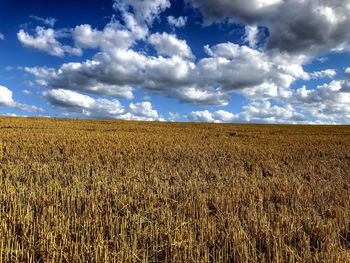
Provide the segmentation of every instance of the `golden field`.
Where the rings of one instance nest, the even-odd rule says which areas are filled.
[[[350,126],[308,126],[174,123],[32,118],[13,118],[1,117],[0,125],[0,262],[350,262]]]

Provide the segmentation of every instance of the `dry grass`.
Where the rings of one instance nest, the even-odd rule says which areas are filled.
[[[0,118],[0,262],[350,262],[350,126],[297,126],[233,125],[135,122],[20,118]]]

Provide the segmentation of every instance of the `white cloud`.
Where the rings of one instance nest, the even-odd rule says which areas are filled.
[[[74,40],[77,47],[82,48],[94,48],[94,49],[99,47],[103,50],[107,51],[111,51],[117,49],[121,49],[125,50],[134,44],[135,40],[135,36],[128,30],[122,29],[118,24],[114,23],[110,23],[101,31],[96,29],[92,29],[90,25],[86,24],[75,27],[73,31],[72,36]]]
[[[331,51],[342,51],[349,50],[350,31],[347,29],[350,25],[350,8],[348,4],[348,0],[302,1],[297,1],[287,0],[281,6],[279,11],[275,13],[267,23],[271,34],[268,40],[267,49],[276,49],[287,52],[291,54],[298,54],[302,53],[306,54],[311,58],[321,55]]]
[[[33,19],[43,23],[44,24],[48,26],[53,27],[57,21],[57,19],[51,17],[45,18],[40,17],[38,16],[32,15],[28,16]]]
[[[0,106],[11,107],[15,107],[15,103],[12,97],[12,91],[5,87],[0,85]]]
[[[179,55],[185,56],[191,54],[186,45],[175,52],[163,43],[172,35],[164,34],[154,34],[149,38],[152,43],[157,43],[159,52],[170,54],[174,52],[172,57],[155,57],[136,52],[131,49],[113,48],[107,48],[102,52],[97,53],[93,58],[82,63],[67,63],[62,65],[59,70],[43,68],[25,68],[37,77],[37,84],[52,89],[68,89],[97,95],[128,98],[133,98],[132,89],[140,88],[146,91],[168,97],[178,98],[182,102],[197,105],[227,105],[230,100],[228,92],[238,92],[250,98],[255,99],[285,98],[291,95],[290,86],[297,78],[307,79],[311,78],[300,65],[282,57],[270,57],[262,51],[258,51],[246,46],[241,46],[231,43],[222,43],[212,47],[206,46],[206,50],[210,57],[201,59],[197,64],[181,57]],[[86,43],[93,46],[100,44],[90,42],[88,36]],[[180,43],[174,36],[174,43]],[[91,27],[86,27],[89,32]]]
[[[23,92],[21,93],[28,95],[32,95],[32,92],[29,90],[25,89],[21,91]]]
[[[114,8],[124,13],[125,14],[130,13],[127,11],[131,8],[136,20],[140,25],[145,23],[149,25],[153,23],[154,19],[158,18],[159,14],[169,7],[171,5],[169,0],[114,0]]]
[[[167,20],[170,26],[180,28],[185,26],[187,22],[188,18],[186,17],[180,16],[177,18],[176,18],[173,16],[169,16],[168,15]]]
[[[89,118],[121,119],[126,120],[165,120],[159,116],[156,110],[153,110],[150,102],[132,103],[127,107],[122,106],[118,100],[100,99],[102,98],[95,99],[89,96],[68,90],[58,89],[43,92],[42,95],[50,105],[59,109],[62,114],[73,117],[77,116]]]
[[[285,91],[277,87],[274,83],[270,83],[266,82],[256,86],[252,87],[245,88],[240,90],[239,93],[243,95],[247,98],[251,100],[262,100],[275,98],[284,97],[283,95],[284,95],[283,91]],[[289,97],[291,96],[291,93],[286,92],[286,96]]]
[[[27,33],[22,29],[16,34],[19,40],[25,47],[38,49],[38,50],[46,52],[51,55],[61,57],[63,57],[66,53],[78,56],[82,56],[82,50],[79,48],[72,47],[65,45],[63,45],[55,39],[55,31],[52,29],[47,29],[38,26],[35,30],[37,35],[33,36]]]
[[[239,115],[235,114],[222,110],[217,110],[219,111],[215,111],[212,115],[213,118],[219,122],[233,122],[237,120]]]
[[[18,33],[18,38],[24,46],[38,49],[53,55],[62,57],[66,54],[81,55],[84,48],[96,49],[96,53],[91,59],[80,62],[64,63],[57,69],[42,67],[24,68],[34,76],[33,86],[40,86],[49,89],[42,95],[49,103],[70,115],[82,116],[94,118],[143,119],[162,119],[148,101],[123,106],[116,100],[106,99],[110,97],[132,99],[134,90],[140,89],[145,92],[178,99],[182,103],[195,105],[216,106],[228,105],[231,93],[237,93],[252,101],[236,114],[221,110],[212,112],[206,111],[195,111],[189,114],[188,118],[194,121],[227,122],[306,123],[306,113],[326,122],[335,122],[350,121],[350,68],[344,72],[344,79],[330,82],[313,89],[302,88],[294,90],[290,87],[298,78],[307,81],[312,79],[335,78],[337,73],[334,69],[328,69],[312,72],[305,72],[303,65],[328,52],[350,51],[350,7],[349,0],[300,1],[290,0],[186,0],[200,9],[204,15],[207,24],[215,21],[228,19],[246,23],[244,40],[247,46],[241,46],[228,42],[205,47],[207,57],[196,60],[186,41],[178,38],[175,34],[161,33],[149,34],[153,23],[163,11],[170,7],[170,0],[112,0],[121,20],[117,21],[115,17],[103,29],[99,30],[87,24],[70,29],[54,31],[50,28],[37,27],[32,35],[22,29]],[[188,18],[168,16],[167,21],[172,28],[185,26]],[[156,56],[147,55],[147,49],[136,52],[135,43],[151,44],[157,52]],[[256,49],[261,39],[260,26],[267,27],[269,33],[264,47]],[[11,107],[33,110],[29,106],[13,102],[12,94],[3,100]],[[75,46],[67,46],[57,40],[64,37],[72,37]],[[55,21],[33,16],[33,18],[50,26],[54,25]],[[78,92],[97,95],[103,98],[96,99]],[[170,121],[177,118],[176,113],[168,113]]]
[[[220,123],[225,122],[230,123],[239,121],[239,117],[238,114],[234,114],[223,110],[219,110],[214,112],[210,112],[207,110],[203,110],[205,111],[192,111],[187,117],[190,121],[197,122],[211,122]]]
[[[78,26],[70,31],[77,50],[85,48],[98,49],[98,53],[89,60],[79,63],[65,63],[59,69],[39,68],[25,68],[37,78],[34,84],[53,90],[89,93],[100,96],[132,99],[134,90],[138,89],[165,97],[176,98],[181,102],[196,105],[227,105],[230,100],[229,93],[233,92],[241,94],[251,100],[263,100],[258,106],[265,107],[265,112],[278,112],[280,107],[269,104],[268,100],[273,99],[277,102],[284,104],[295,95],[290,87],[293,82],[298,79],[309,80],[313,78],[335,78],[336,72],[330,69],[309,73],[305,72],[302,65],[309,61],[311,52],[307,51],[305,55],[291,52],[281,46],[273,47],[268,43],[269,50],[255,49],[259,41],[258,22],[263,21],[266,25],[264,16],[277,17],[276,10],[280,10],[286,3],[275,0],[251,0],[246,3],[235,1],[226,2],[229,8],[225,12],[229,15],[233,12],[238,16],[240,12],[247,12],[238,19],[252,22],[252,25],[247,25],[245,39],[249,46],[241,46],[229,42],[205,47],[208,56],[199,60],[195,63],[193,53],[185,40],[180,40],[175,34],[157,33],[148,36],[148,29],[161,12],[171,5],[167,0],[146,1],[136,0],[114,1],[114,6],[120,13],[124,23],[119,23],[114,19],[102,30],[95,29],[87,24]],[[57,39],[57,31],[37,27],[37,36],[33,37],[22,31],[28,45],[59,56],[69,53]],[[138,41],[143,41],[154,46],[159,56],[149,56],[144,51],[133,51],[133,45]],[[210,117],[215,121],[227,121],[233,118],[243,118],[243,113],[238,116],[218,111]],[[132,107],[140,107],[147,112],[145,104],[132,104],[127,111],[128,116],[137,116]],[[321,12],[328,12],[329,23],[337,24],[339,19],[331,16],[332,10],[322,9]],[[174,26],[182,26],[182,20],[168,17],[168,22]],[[296,111],[288,120],[299,117]],[[238,7],[237,11],[230,11],[230,7]],[[249,3],[254,5],[253,9],[248,9]],[[251,110],[257,105],[249,104]],[[219,7],[225,0],[219,0]],[[205,113],[201,118],[210,115]],[[204,6],[198,5],[204,11]],[[217,18],[223,18],[219,13]],[[263,121],[270,122],[271,118]],[[287,112],[293,112],[290,108]]]
[[[295,124],[300,123],[308,123],[307,117],[301,113],[297,112],[291,105],[287,104],[282,107],[274,105],[273,107],[269,101],[255,101],[243,107],[243,111],[238,114],[235,114],[222,110],[211,112],[207,110],[203,111],[194,111],[189,114],[187,118],[191,121],[200,122],[225,122],[230,123],[237,122],[260,123],[291,123]]]
[[[165,84],[169,88],[173,86],[175,88],[188,85],[192,83],[191,80],[192,75],[195,68],[195,64],[176,56],[168,58],[160,57],[146,57],[142,66],[145,71],[145,82],[144,86],[149,89],[153,90],[157,90],[159,88],[163,89]]]
[[[257,26],[253,26],[247,25],[245,27],[245,36],[244,41],[248,43],[251,48],[256,48],[256,46],[258,42],[258,35],[259,31]]]
[[[316,78],[314,79],[321,78],[325,78],[327,77],[332,79],[336,76],[337,72],[333,69],[326,69],[328,70],[317,71],[310,74],[311,78]]]
[[[194,105],[215,106],[224,106],[228,104],[231,99],[227,94],[223,92],[219,89],[216,89],[211,87],[193,86],[186,87],[175,89],[175,97],[178,97],[180,100],[182,102]]]
[[[46,111],[42,108],[36,107],[38,106],[23,104],[16,102],[16,103],[15,107],[21,110],[26,112],[37,113],[41,114],[45,112]]]
[[[255,101],[243,107],[243,111],[239,115],[240,120],[244,122],[259,123],[291,123],[295,124],[300,123],[307,123],[307,117],[301,113],[297,112],[290,104],[286,104],[282,107],[275,105],[273,107],[269,101],[260,101],[262,102]]]
[[[217,20],[221,20],[227,18],[233,18],[239,21],[252,22],[256,22],[261,20],[265,17],[277,11],[279,7],[284,1],[282,0],[247,0],[243,1],[239,0],[187,0],[187,2],[191,2],[193,6],[200,9],[204,16],[205,24],[210,24]]]
[[[28,117],[26,116],[20,116],[14,113],[8,113],[0,112],[0,116],[13,117]]]
[[[170,0],[113,0],[113,6],[116,11],[120,13],[121,18],[124,22],[126,28],[130,30],[136,39],[145,39],[149,32],[149,26],[152,26],[154,20],[159,18],[159,14],[166,9],[170,7]]]
[[[213,122],[215,121],[211,113],[207,110],[203,111],[194,111],[190,113],[187,117],[190,121],[197,122]]]
[[[309,114],[323,121],[343,123],[350,123],[350,78],[345,75],[344,79],[338,80],[333,80],[329,83],[326,83],[317,87],[316,89],[308,89],[304,86],[301,88],[297,89],[295,93],[290,102],[294,105],[298,107]]]
[[[28,68],[30,67],[24,67],[24,70],[27,72],[32,74],[37,78],[36,83],[41,86],[47,86],[47,82],[46,80],[51,78],[54,79],[56,75],[56,71],[54,68],[40,67],[34,67]],[[30,86],[32,87],[34,86],[32,82],[30,82]]]
[[[129,108],[128,106],[129,112],[133,118],[130,119],[145,120],[160,120],[160,118],[157,112],[157,111],[152,109],[152,105],[150,102],[146,101],[146,102],[135,103],[130,103]]]
[[[218,89],[197,83],[194,63],[183,59],[177,56],[168,58],[160,57],[149,57],[131,50],[117,50],[111,53],[101,52],[95,55],[93,60],[88,60],[82,63],[67,63],[62,65],[59,70],[44,68],[25,68],[26,71],[31,73],[37,77],[36,83],[41,86],[51,89],[69,89],[103,96],[120,97],[131,99],[133,97],[132,92],[133,88],[140,88],[150,92],[168,97],[174,97],[180,99],[181,102],[204,105],[226,105],[229,100],[229,96]]]
[[[290,86],[297,78],[308,79],[308,75],[299,64],[279,56],[268,56],[265,52],[256,50],[246,46],[241,46],[229,42],[218,44],[212,47],[205,46],[205,51],[212,57],[205,58],[198,62],[197,67],[202,80],[206,83],[214,85],[220,85],[223,90],[229,92],[243,89],[260,87],[266,85],[275,89],[275,87],[282,91],[289,89]]]
[[[216,21],[223,21],[228,18],[238,21],[243,21],[251,25],[260,25],[265,26],[269,29],[270,35],[267,41],[267,50],[271,51],[286,52],[292,55],[304,55],[310,59],[332,51],[349,51],[350,32],[348,29],[350,25],[350,6],[348,0],[325,0],[321,1],[313,0],[250,0],[245,1],[235,0],[186,0],[200,9],[204,17],[206,25]]]
[[[126,28],[130,30],[137,39],[145,39],[146,37],[149,33],[148,25],[144,23],[141,23],[135,19],[135,16],[131,13],[124,11],[122,11],[122,16],[125,23]]]
[[[13,97],[11,96],[13,95],[12,91],[4,86],[1,86],[0,84],[0,106],[6,107],[17,108],[24,111],[28,112],[32,112],[41,113],[45,112],[45,110],[41,108],[34,106],[24,104],[14,101]]]
[[[0,34],[0,40],[4,40],[5,38],[3,34],[1,32]]]
[[[157,51],[159,55],[178,56],[185,58],[194,58],[194,57],[190,48],[187,44],[185,40],[180,40],[174,35],[163,32],[162,34],[156,33],[149,36],[148,42],[154,46]]]
[[[346,68],[344,72],[347,78],[350,79],[350,68]]]
[[[168,117],[169,121],[175,121],[181,118],[181,115],[178,113],[168,112],[169,118]]]
[[[142,81],[140,74],[136,65],[132,65],[140,58],[138,54],[132,51],[120,51],[113,57],[104,53],[100,53],[95,56],[95,60],[88,60],[82,63],[64,63],[58,71],[45,68],[25,68],[26,71],[35,75],[38,79],[37,84],[52,89],[67,89],[85,92],[98,95],[117,97],[132,99],[133,97],[131,85],[136,85]]]
[[[349,68],[344,71],[344,75],[343,79],[333,80],[329,83],[317,86],[315,89],[309,89],[305,86],[302,87],[295,90],[290,90],[289,95],[285,97],[279,96],[276,97],[270,96],[274,99],[284,105],[284,109],[288,109],[286,105],[296,108],[305,114],[312,116],[318,120],[313,123],[317,124],[326,123],[324,124],[346,123],[350,123],[350,70]],[[332,70],[316,72],[310,74],[312,78],[319,78],[326,77],[333,78],[335,74]],[[248,98],[253,100],[256,99],[265,99],[265,104],[269,96],[264,97],[258,94],[243,94]],[[260,106],[260,111],[265,107]]]
[[[158,52],[174,56],[167,57],[156,57],[133,51],[129,46],[132,41],[124,46],[113,45],[106,30],[100,31],[94,30],[88,24],[75,28],[81,30],[76,40],[79,46],[98,48],[102,50],[91,59],[81,63],[65,63],[58,70],[46,68],[24,68],[28,72],[36,76],[36,84],[51,89],[64,89],[110,97],[133,99],[133,89],[140,89],[155,94],[178,99],[182,102],[197,105],[227,105],[230,100],[228,93],[233,92],[239,93],[252,100],[266,100],[273,99],[283,102],[294,94],[289,86],[297,79],[309,80],[313,78],[333,77],[335,73],[332,69],[310,73],[305,72],[301,64],[304,60],[298,57],[293,59],[285,54],[268,54],[263,51],[246,46],[241,46],[228,42],[204,47],[209,56],[200,60],[196,63],[180,56],[185,56],[192,53],[186,48],[176,52],[172,49],[167,50],[166,40],[171,36],[175,39],[174,43],[182,43],[174,35],[164,34],[154,34],[149,37],[149,41],[158,46]],[[85,40],[78,41],[80,37]],[[89,37],[90,33],[93,37]]]
[[[15,68],[11,66],[7,66],[4,68],[8,71],[10,71],[14,69]]]

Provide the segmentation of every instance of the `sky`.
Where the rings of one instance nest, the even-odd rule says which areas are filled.
[[[1,0],[0,5],[0,115],[135,120],[246,123],[329,124],[350,124],[350,0],[130,0],[38,1]]]

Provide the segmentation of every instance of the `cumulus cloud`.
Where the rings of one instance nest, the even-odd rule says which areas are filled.
[[[246,46],[242,46],[229,42],[205,47],[208,57],[202,58],[195,63],[188,59],[193,57],[192,51],[184,40],[179,40],[176,35],[164,33],[156,33],[149,36],[145,41],[153,45],[158,53],[157,57],[134,51],[131,47],[137,39],[133,32],[113,20],[102,30],[93,29],[90,25],[77,26],[73,31],[72,35],[77,48],[96,48],[101,50],[92,59],[79,63],[65,63],[58,70],[45,68],[26,68],[25,70],[36,76],[36,84],[51,89],[64,89],[110,97],[133,99],[133,89],[140,89],[167,97],[176,98],[181,102],[196,105],[227,105],[230,100],[229,92],[239,93],[252,100],[265,100],[274,99],[282,102],[294,95],[290,87],[296,79],[309,80],[315,78],[335,78],[336,72],[331,69],[308,73],[304,71],[302,64],[306,62],[304,56],[291,56],[286,53],[272,53]],[[254,41],[254,36],[249,36],[250,42]]]
[[[137,88],[167,97],[177,98],[182,102],[197,105],[227,105],[230,100],[228,93],[233,92],[241,93],[248,98],[255,99],[287,98],[291,95],[290,86],[297,78],[307,80],[311,78],[309,73],[305,72],[300,64],[282,56],[269,56],[263,51],[259,51],[252,48],[231,43],[223,43],[210,47],[206,45],[205,49],[209,56],[198,61],[197,64],[187,59],[192,53],[186,44],[171,34],[152,34],[148,41],[154,44],[159,53],[166,53],[171,57],[149,56],[131,49],[110,47],[106,45],[102,52],[97,53],[92,59],[81,63],[65,63],[58,70],[43,68],[26,68],[25,70],[35,75],[37,84],[50,89],[67,89],[99,95],[115,97],[132,98],[132,90]],[[87,36],[85,45],[97,46],[101,44],[89,41]],[[329,75],[333,72],[315,73],[313,77],[324,75]],[[92,32],[88,26],[86,30]]]
[[[83,115],[87,117],[96,118],[104,117],[107,118],[113,118],[117,116],[123,115],[125,113],[125,109],[120,105],[119,101],[115,100],[112,101],[104,99],[98,99],[96,100],[88,96],[80,94],[79,93],[67,90],[58,89],[58,90],[45,91],[42,95],[50,104],[56,107],[63,109],[66,114],[78,113]]]
[[[158,53],[159,55],[178,56],[185,58],[192,58],[194,57],[190,48],[187,44],[185,40],[180,40],[174,35],[163,32],[162,34],[157,33],[150,35],[149,40],[148,38],[149,43],[153,45]]]
[[[168,112],[169,118],[168,117],[169,121],[175,121],[181,118],[181,115],[178,113]]]
[[[187,22],[188,18],[186,17],[180,16],[177,18],[176,18],[173,16],[168,16],[167,19],[168,22],[171,27],[173,27],[180,28],[185,26]]]
[[[166,0],[132,0],[124,1],[114,0],[114,8],[121,14],[122,24],[114,19],[102,30],[97,30],[87,24],[78,26],[70,31],[77,50],[86,48],[99,49],[98,53],[89,60],[78,63],[65,63],[59,69],[37,68],[28,68],[24,69],[36,77],[35,84],[52,90],[63,89],[108,97],[133,99],[133,90],[138,89],[172,98],[177,98],[180,102],[196,105],[212,105],[218,106],[227,105],[230,100],[229,93],[234,92],[239,93],[252,100],[256,99],[265,100],[274,99],[278,100],[289,98],[292,94],[290,87],[293,82],[298,79],[308,80],[312,78],[332,77],[333,72],[327,71],[308,73],[304,71],[302,65],[306,60],[303,56],[291,56],[286,53],[275,53],[255,49],[259,39],[257,25],[247,25],[245,40],[250,46],[241,46],[229,42],[205,47],[208,57],[203,58],[194,63],[194,55],[185,40],[179,40],[175,34],[157,33],[148,36],[148,29],[161,12],[170,6],[170,2]],[[246,5],[239,1],[227,1],[226,11],[233,7],[239,8],[234,12],[244,11],[252,15],[272,13],[282,5],[281,1],[273,0],[268,1],[250,0]],[[133,48],[133,44],[141,40],[152,45],[157,52],[158,56],[150,56],[143,52],[136,52]],[[60,47],[57,52],[50,48],[51,52],[57,55],[62,55],[66,52],[63,47],[55,38],[54,32],[49,29],[42,32],[42,36],[51,35],[51,40],[41,42]],[[169,23],[180,27],[186,19],[181,17],[177,19],[168,16]],[[242,20],[249,21],[248,16],[241,16]],[[203,10],[203,6],[197,0],[197,6]],[[48,50],[48,45],[42,45],[41,49]],[[28,42],[35,45],[33,36]],[[254,5],[255,9],[249,9],[249,4]]]
[[[15,103],[12,97],[12,91],[5,87],[0,85],[0,106],[11,107],[15,107]]]
[[[272,99],[287,98],[291,97],[292,93],[292,92],[287,89],[285,90],[281,89],[273,83],[264,83],[260,84],[253,87],[243,88],[237,92],[243,95],[248,99],[253,100],[265,100]]]
[[[146,102],[135,103],[130,103],[129,107],[128,108],[129,112],[127,113],[130,114],[130,119],[143,120],[160,120],[160,118],[157,112],[157,111],[152,109],[152,105],[150,102],[146,101]]]
[[[214,112],[210,112],[207,110],[203,110],[205,111],[192,111],[187,117],[190,121],[197,122],[214,122],[218,123],[225,122],[230,123],[239,121],[239,116],[238,114],[234,114],[223,110],[219,110]]]
[[[301,88],[297,89],[290,103],[292,103],[304,111],[313,116],[319,119],[331,122],[346,123],[350,123],[350,76],[346,74],[345,70],[344,78],[339,80],[333,80],[329,83],[327,83],[320,85],[315,89],[307,89],[305,85]]]
[[[197,105],[227,105],[230,100],[229,96],[223,92],[222,92],[220,88],[216,88],[201,81],[194,63],[176,56],[168,58],[158,57],[147,57],[144,64],[145,78],[142,84],[142,88],[155,94],[159,94],[168,97],[178,98],[182,102]]]
[[[78,93],[73,91],[60,89],[56,89],[43,92],[42,95],[50,105],[59,109],[61,113],[67,116],[83,116],[87,118],[94,118],[132,120],[163,120],[158,114],[156,110],[152,109],[152,106],[150,102],[132,103],[127,107],[122,106],[118,100],[110,100],[101,98],[95,99],[89,96]]]
[[[26,71],[33,74],[38,78],[36,82],[39,85],[51,89],[67,89],[79,91],[98,95],[131,99],[133,98],[132,88],[131,85],[137,85],[142,81],[142,77],[137,67],[137,62],[142,64],[142,58],[139,57],[140,55],[132,51],[120,51],[113,56],[103,53],[98,53],[94,58],[94,60],[88,60],[82,63],[67,63],[62,65],[59,70],[43,68],[25,68]]]
[[[271,34],[268,40],[267,49],[277,49],[281,51],[285,51],[292,54],[307,53],[309,57],[313,57],[319,55],[332,51],[340,51],[349,50],[348,42],[350,38],[350,34],[348,29],[350,25],[350,16],[349,18],[350,8],[349,1],[335,0],[315,1],[311,0],[307,1],[297,1],[287,0],[281,7],[279,11],[270,19],[269,28]]]
[[[207,110],[203,111],[194,111],[190,113],[187,117],[190,121],[197,122],[214,122],[214,119],[211,113]]]
[[[295,90],[287,90],[287,96],[281,96],[277,91],[277,87],[272,86],[268,87],[268,84],[264,84],[258,88],[243,89],[241,92],[245,97],[251,100],[263,100],[265,104],[269,99],[273,99],[284,105],[281,109],[286,109],[287,111],[289,106],[302,112],[301,114],[307,114],[319,120],[315,123],[350,123],[350,73],[350,69],[346,69],[344,73],[344,79],[333,80],[329,83],[317,86],[315,89],[309,89],[305,86],[302,87]],[[337,73],[333,70],[323,70],[325,71],[314,72],[310,74],[310,78],[334,78]],[[266,112],[265,107],[267,105],[260,104],[259,107],[254,107],[256,112]],[[252,120],[258,122],[260,120],[249,118],[250,114],[242,120],[249,122]],[[300,117],[302,122],[304,121],[300,115],[294,115],[295,119]],[[269,123],[277,123],[277,120],[271,119]],[[282,118],[282,123],[284,122],[288,123],[289,121]],[[298,120],[294,119],[293,121],[298,122]],[[240,114],[242,118],[244,115]]]
[[[170,7],[170,0],[114,0],[114,5],[113,5],[116,10],[120,11],[124,14],[130,14],[129,9],[132,9],[133,14],[136,20],[140,24],[145,24],[151,25],[161,12]]]
[[[346,68],[344,71],[344,75],[347,80],[349,80],[350,78],[350,68]]]
[[[0,106],[13,108],[17,108],[24,111],[29,112],[41,113],[45,112],[45,110],[41,108],[39,108],[35,106],[28,105],[17,102],[14,100],[12,95],[13,95],[12,91],[4,86],[1,86],[0,84]]]
[[[20,116],[14,113],[5,113],[0,111],[0,116],[13,117],[28,117],[26,116]]]
[[[270,101],[254,101],[249,104],[243,107],[243,111],[238,114],[234,114],[223,110],[212,112],[207,111],[209,110],[201,111],[194,111],[190,113],[187,117],[190,121],[201,122],[223,122],[230,123],[237,122],[260,123],[307,123],[307,117],[301,113],[297,112],[292,106],[288,104],[282,107],[275,105],[271,105]]]
[[[245,34],[244,41],[248,43],[251,48],[256,48],[256,46],[258,42],[258,35],[259,31],[257,26],[253,26],[247,25],[245,27]]]
[[[136,39],[134,35],[128,30],[123,29],[116,23],[110,23],[101,31],[92,28],[91,25],[86,24],[78,26],[73,29],[72,36],[74,40],[77,47],[82,48],[90,48],[94,49],[98,48],[109,51],[116,49],[126,49],[133,45]]]
[[[214,122],[218,123],[227,122],[225,123],[239,122],[239,116],[238,114],[234,114],[223,110],[219,110],[214,112],[210,112],[207,110],[203,110],[205,111],[192,111],[187,117],[190,121],[197,122]]]
[[[133,98],[132,90],[137,87],[150,92],[168,97],[178,98],[182,102],[198,105],[226,105],[229,100],[229,96],[218,89],[211,86],[206,86],[198,83],[195,71],[195,64],[178,56],[168,57],[170,58],[147,56],[129,49],[127,50],[116,50],[113,52],[101,52],[96,54],[92,60],[88,60],[82,63],[67,63],[62,65],[59,70],[44,68],[25,68],[26,71],[37,77],[36,84],[51,89],[66,89],[104,96],[128,98],[129,99]]]
[[[190,104],[194,105],[213,106],[223,106],[228,105],[231,99],[230,96],[223,92],[219,89],[211,88],[213,87],[208,87],[205,89],[206,87],[202,87],[194,86],[192,87],[185,87],[176,90],[177,97],[179,98],[181,102]]]
[[[288,90],[286,96],[282,96],[278,92],[278,87],[266,83],[254,88],[244,89],[240,91],[245,97],[254,101],[243,108],[243,110],[239,115],[238,121],[249,122],[284,123],[311,123],[307,119],[305,114],[312,116],[318,120],[314,123],[350,123],[350,68],[346,68],[343,79],[333,80],[329,83],[317,86],[315,89],[309,89],[305,86],[294,90]],[[325,71],[314,72],[310,74],[310,78],[334,78],[337,73],[333,70],[323,70]],[[278,106],[272,106],[268,99],[273,99],[283,105],[282,107]],[[221,120],[216,118],[214,121]],[[261,100],[260,102],[255,100]]]
[[[251,118],[252,112],[261,113],[271,112],[271,109],[277,110],[277,107],[281,109],[275,112],[283,112],[282,109],[288,110],[294,108],[288,112],[294,112],[292,121],[281,118],[281,123],[286,122],[308,123],[321,124],[350,123],[350,67],[344,71],[344,76],[342,79],[332,80],[331,82],[320,85],[315,88],[307,88],[306,86],[288,91],[288,96],[279,96],[276,91],[276,87],[264,88],[264,84],[260,89],[248,89],[242,91],[243,95],[254,102],[244,107],[244,111],[240,115],[241,120],[247,122],[253,121],[260,122],[258,118]],[[333,78],[336,73],[331,70],[323,71],[311,73],[309,77],[316,78],[326,77]],[[283,105],[283,107],[275,106],[271,107],[269,103],[268,99],[273,99]],[[314,122],[304,122],[305,114],[318,120]],[[278,123],[278,120],[272,119],[264,122]],[[261,100],[259,103],[255,100]]]
[[[32,95],[32,92],[29,90],[25,89],[21,91],[23,92],[21,93],[28,95]]]
[[[36,20],[48,26],[53,27],[57,21],[57,19],[51,17],[45,18],[40,17],[38,16],[32,15],[28,16],[32,19]]]
[[[273,107],[269,101],[255,101],[243,107],[243,111],[239,114],[241,120],[245,122],[260,123],[303,123],[307,121],[307,117],[303,114],[298,112],[289,104],[284,105],[282,107],[275,105]]]
[[[66,45],[62,45],[55,37],[55,31],[52,29],[46,29],[42,27],[38,26],[35,30],[36,34],[35,36],[30,35],[22,29],[17,33],[18,40],[22,43],[25,47],[38,49],[38,50],[46,52],[51,55],[55,56],[62,57],[67,53],[73,55],[80,56],[82,55],[82,51],[80,48],[72,47]]]
[[[42,108],[32,105],[23,104],[18,102],[16,102],[15,107],[16,108],[17,108],[23,111],[28,112],[41,114],[45,112],[46,111]]]
[[[245,90],[251,87],[252,91],[271,88],[273,89],[268,93],[274,93],[274,90],[285,95],[291,84],[297,79],[309,79],[309,75],[303,69],[301,65],[288,59],[278,56],[268,56],[265,52],[256,50],[246,46],[241,46],[229,42],[217,44],[213,47],[205,46],[205,50],[211,57],[202,59],[197,66],[200,72],[201,78],[207,83],[214,85],[220,85],[222,89],[227,92]]]
[[[328,70],[317,71],[310,74],[311,78],[317,79],[318,78],[331,78],[331,79],[335,77],[337,73],[334,69],[326,69]]]
[[[33,36],[21,29],[17,34],[18,39],[24,46],[37,49],[48,53],[52,55],[62,57],[67,53],[73,55],[82,56],[82,49],[90,48],[91,49],[99,49],[104,51],[113,52],[114,50],[121,49],[125,50],[129,48],[134,44],[136,40],[142,39],[147,32],[139,32],[136,26],[129,25],[132,29],[122,25],[113,19],[105,26],[104,30],[98,30],[93,28],[88,24],[79,25],[72,29],[54,30],[50,28],[46,29],[39,26],[35,28],[35,35]],[[63,37],[72,37],[76,47],[61,44],[57,39]]]
[[[166,9],[170,7],[170,0],[113,0],[113,6],[116,11],[120,13],[120,15],[125,24],[125,27],[129,29],[137,39],[145,39],[149,32],[149,27],[152,26],[154,20],[158,18],[160,13]]]
[[[237,1],[219,0],[188,0],[203,12],[208,22],[229,17],[246,22],[244,40],[248,46],[242,46],[228,42],[204,47],[208,56],[195,61],[191,48],[174,34],[162,33],[148,34],[154,20],[171,4],[168,0],[129,0],[125,1],[115,0],[114,7],[120,14],[123,21],[119,22],[114,19],[102,30],[96,29],[87,24],[78,26],[68,31],[74,41],[75,47],[64,46],[57,40],[59,34],[52,29],[36,28],[36,36],[32,36],[22,30],[17,35],[24,46],[33,47],[57,56],[81,51],[86,48],[99,50],[92,58],[79,63],[66,63],[57,69],[33,67],[24,69],[36,77],[35,84],[49,89],[44,96],[50,104],[65,110],[70,114],[79,113],[86,117],[100,118],[104,114],[110,118],[142,118],[157,119],[156,113],[149,102],[131,103],[128,107],[118,106],[116,100],[105,99],[107,97],[133,99],[133,90],[139,89],[154,94],[177,99],[181,102],[194,105],[217,106],[227,105],[230,101],[230,92],[238,93],[253,101],[243,108],[242,112],[238,114],[222,111],[211,112],[207,111],[191,113],[188,118],[195,121],[229,122],[233,121],[262,122],[304,122],[306,117],[296,110],[302,109],[308,114],[322,114],[314,110],[316,103],[303,108],[300,104],[306,93],[309,100],[314,102],[327,88],[292,91],[291,84],[299,79],[305,80],[327,78],[335,79],[336,71],[329,69],[307,73],[302,66],[313,57],[328,51],[347,50],[347,33],[342,32],[347,25],[346,8],[339,11],[340,17],[332,17],[336,9],[334,2],[322,1],[260,0]],[[256,49],[259,43],[259,25],[267,26],[270,32],[265,48]],[[152,45],[157,52],[157,56],[151,56],[142,51],[136,51],[133,46],[139,41]],[[186,18],[167,17],[169,24],[174,27],[185,26]],[[69,100],[68,105],[64,104],[70,95],[84,101],[90,101],[88,107]],[[87,93],[105,97],[103,103],[110,105],[108,109],[101,108],[103,102],[78,92]],[[347,86],[343,79],[340,84],[341,88],[335,91],[333,95],[342,93]],[[319,26],[325,26],[325,37],[320,36]],[[121,109],[125,112],[111,114],[112,109]],[[292,14],[284,15],[280,13],[290,9]],[[271,105],[270,100],[286,106]],[[340,7],[345,6],[336,0]],[[308,15],[315,19],[307,20]]]
[[[267,16],[277,11],[280,6],[285,1],[281,0],[248,0],[244,1],[238,0],[186,0],[194,5],[193,6],[200,9],[204,16],[205,24],[209,24],[217,20],[221,20],[227,18],[234,18],[239,21],[242,21],[251,23],[258,22]]]
[[[270,35],[267,41],[267,50],[278,50],[278,52],[286,52],[293,55],[304,54],[310,59],[331,51],[347,51],[350,49],[349,45],[350,33],[348,29],[350,25],[350,5],[348,0],[322,0],[324,1],[312,0],[299,1],[291,0],[251,0],[245,1],[233,0],[188,0],[194,6],[200,9],[205,19],[206,23],[210,23],[228,18],[239,21],[242,21],[251,25],[257,24],[265,26],[269,29]]]

